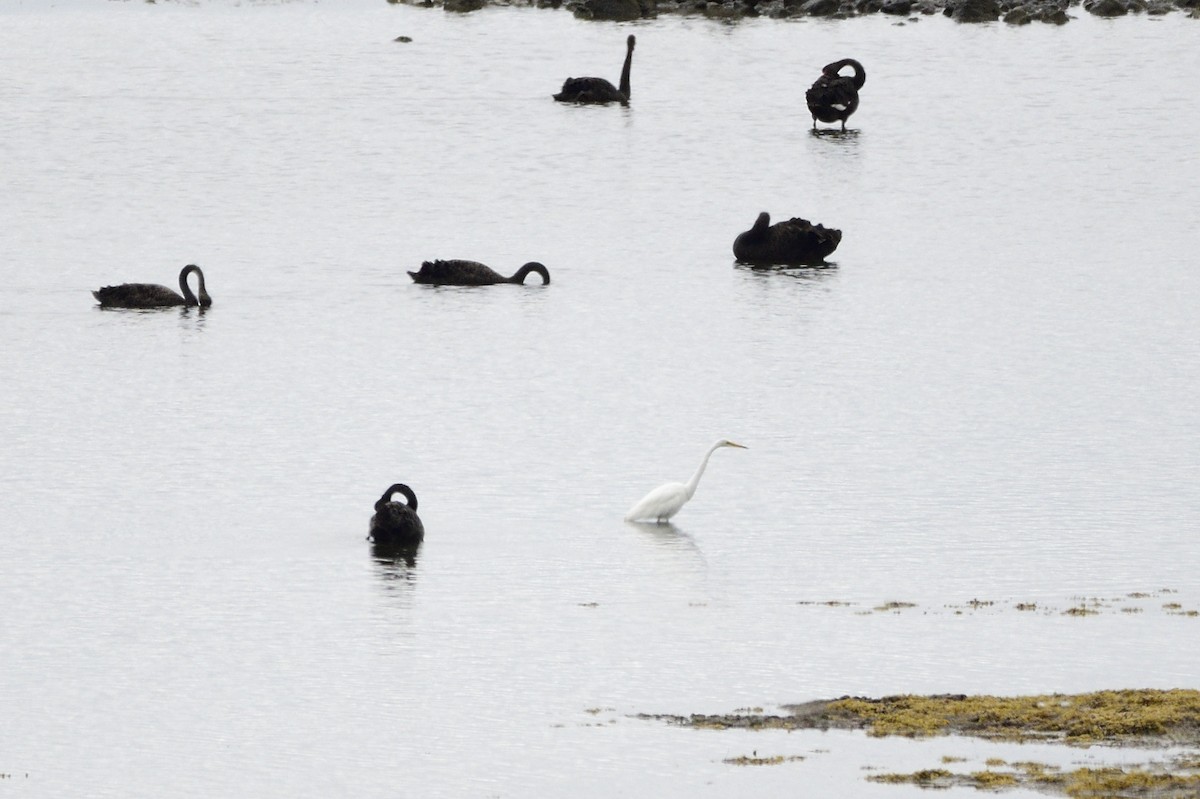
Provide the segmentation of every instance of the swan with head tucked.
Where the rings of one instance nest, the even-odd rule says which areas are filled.
[[[374,505],[375,512],[370,521],[369,538],[379,544],[402,546],[413,546],[422,542],[424,535],[423,523],[417,514],[418,501],[414,493],[406,484],[392,484]],[[392,495],[398,492],[405,497],[406,503],[392,501]]]
[[[711,446],[705,455],[697,469],[687,483],[671,482],[660,486],[651,491],[629,510],[624,517],[625,521],[653,521],[660,524],[669,521],[693,496],[713,452],[722,447],[747,448],[728,440],[722,439]]]
[[[503,283],[523,284],[529,273],[538,273],[542,278],[544,286],[550,283],[550,278],[547,268],[539,262],[527,262],[511,277],[505,277],[486,265],[475,261],[451,259],[451,260],[424,261],[419,271],[407,271],[414,282],[424,284],[466,286],[492,285]]]
[[[564,81],[561,92],[553,95],[555,101],[583,104],[604,104],[612,102],[628,105],[631,98],[630,74],[632,57],[636,40],[634,34],[627,37],[627,50],[621,74],[619,87],[615,87],[606,79],[594,77],[569,78]]]
[[[131,283],[104,287],[92,292],[102,307],[126,308],[153,308],[179,306],[188,306],[206,308],[212,305],[212,299],[207,293],[204,275],[199,266],[193,265],[184,266],[179,275],[180,294],[165,286],[155,284]],[[188,276],[194,272],[198,277],[199,296],[193,293],[188,283]]]
[[[817,121],[828,123],[840,122],[842,131],[846,131],[845,122],[855,112],[859,104],[858,92],[865,83],[865,71],[861,63],[854,59],[847,58],[824,66],[821,75],[806,92],[806,102],[813,119],[813,130],[817,128]],[[842,76],[839,70],[848,66],[854,70],[853,76]]]
[[[818,265],[837,248],[842,237],[840,230],[813,224],[803,218],[793,218],[771,226],[769,213],[761,212],[751,229],[738,235],[733,244],[733,251],[738,262],[759,265]]]

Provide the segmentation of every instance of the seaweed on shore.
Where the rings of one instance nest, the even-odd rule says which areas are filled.
[[[1079,746],[1106,744],[1146,746],[1168,744],[1200,747],[1200,691],[1188,689],[1159,690],[1138,689],[1103,691],[1071,695],[1059,694],[1005,697],[954,694],[926,696],[902,695],[879,698],[849,697],[784,706],[788,714],[744,713],[639,716],[690,727],[709,729],[861,729],[873,736],[927,737],[953,734],[1008,741],[1047,741]]]
[[[699,729],[864,730],[868,735],[919,738],[953,735],[971,736],[995,741],[1059,743],[1072,746],[1179,747],[1184,752],[1168,760],[1137,765],[1088,767],[1066,770],[1048,764],[1025,762],[1008,764],[999,759],[989,759],[982,770],[957,773],[943,767],[962,758],[943,758],[943,766],[904,773],[873,774],[866,779],[881,783],[905,783],[927,788],[971,787],[992,791],[1019,786],[1072,797],[1173,799],[1200,796],[1200,691],[1189,689],[1129,689],[1086,693],[1003,697],[954,694],[926,696],[902,695],[879,698],[849,697],[784,706],[785,714],[768,714],[758,709],[711,715],[638,715],[642,717]],[[774,758],[750,761],[767,765],[782,761]]]

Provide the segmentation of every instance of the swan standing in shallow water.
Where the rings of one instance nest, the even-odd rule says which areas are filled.
[[[711,456],[718,449],[723,447],[748,448],[742,445],[723,439],[714,444],[705,455],[696,471],[686,484],[676,482],[666,483],[651,491],[629,510],[625,517],[625,521],[635,521],[642,520],[663,523],[670,520],[694,494]]]
[[[569,78],[564,81],[561,91],[553,96],[555,101],[585,104],[603,104],[614,102],[628,105],[631,98],[630,73],[632,56],[636,40],[634,34],[627,37],[627,50],[621,74],[619,88],[615,87],[607,80],[595,77]]]
[[[858,91],[864,86],[866,76],[863,66],[854,59],[847,58],[824,66],[821,75],[806,93],[806,102],[813,119],[813,130],[817,129],[817,120],[827,123],[841,122],[841,129],[844,133],[846,120],[855,112],[859,103]],[[847,66],[853,67],[854,73],[853,77],[840,75],[840,70]]]
[[[423,523],[417,514],[417,499],[413,491],[405,484],[392,484],[374,505],[375,514],[370,519],[369,537],[378,544],[402,546],[414,546],[422,542],[424,535]],[[390,500],[392,495],[398,492],[404,495],[407,504]]]
[[[734,257],[740,262],[759,265],[818,265],[837,248],[843,235],[840,230],[813,224],[801,218],[793,218],[771,226],[768,212],[761,212],[751,229],[736,236],[733,246]]]
[[[197,306],[204,308],[211,306],[212,300],[206,290],[205,280],[202,270],[197,265],[186,265],[179,274],[179,284],[182,295],[175,292],[168,287],[156,284],[132,283],[103,287],[92,293],[102,307],[131,308],[151,308],[181,306]],[[186,279],[193,272],[197,273],[199,284],[199,298],[192,292]]]
[[[489,285],[504,283],[523,284],[527,276],[532,272],[539,274],[543,280],[542,286],[550,283],[550,278],[547,268],[539,262],[527,262],[513,276],[505,277],[484,264],[467,260],[437,260],[423,262],[419,271],[407,271],[414,282],[424,284],[470,286]]]

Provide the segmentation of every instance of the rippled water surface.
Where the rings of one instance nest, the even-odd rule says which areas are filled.
[[[0,772],[13,775],[0,792],[24,796],[588,796],[915,795],[917,790],[864,783],[862,766],[929,767],[954,746],[982,759],[978,745],[879,742],[848,734],[753,735],[686,731],[631,717],[639,712],[715,712],[851,694],[1078,691],[1125,687],[1197,687],[1200,548],[1200,359],[1196,128],[1200,125],[1197,23],[1177,15],[1018,28],[872,18],[830,23],[666,18],[632,25],[584,24],[562,11],[491,10],[465,16],[376,2],[253,4],[5,1],[0,7],[0,488]],[[844,229],[830,268],[761,272],[733,265],[730,243],[763,209]],[[811,135],[802,93],[823,64],[851,54],[866,65],[868,79],[848,135]],[[112,282],[173,282],[186,262],[205,267],[212,310],[101,311],[89,291]],[[364,538],[374,499],[398,480],[416,489],[428,539],[413,561],[375,557]],[[430,257],[473,257],[508,273],[529,259],[549,265],[551,286],[440,289],[412,284],[404,272]],[[668,527],[624,524],[622,513],[654,484],[688,478],[708,445],[724,436],[750,447],[716,452],[694,499]],[[573,108],[549,100],[567,75],[618,76],[625,34],[636,32],[632,108]],[[807,758],[771,768],[740,768],[721,761],[753,751]]]

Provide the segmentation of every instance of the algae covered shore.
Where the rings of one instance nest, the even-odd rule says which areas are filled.
[[[1040,22],[1058,25],[1065,24],[1080,13],[1106,18],[1142,13],[1151,17],[1174,13],[1181,13],[1200,20],[1200,0],[386,0],[390,3],[443,8],[449,12],[468,13],[489,6],[535,6],[541,8],[563,8],[583,19],[606,21],[631,21],[669,14],[700,16],[723,20],[759,17],[778,19],[805,18],[845,19],[874,14],[890,15],[900,22],[941,14],[963,23],[983,23],[1001,21],[1014,26]]]
[[[940,762],[910,773],[875,773],[866,778],[879,783],[907,783],[936,789],[960,785],[989,790],[1019,786],[1055,794],[1082,797],[1179,797],[1200,795],[1200,691],[1188,689],[1165,690],[1131,689],[1072,694],[1053,694],[1007,697],[983,695],[901,695],[878,698],[848,697],[783,706],[783,713],[768,714],[756,709],[723,714],[643,715],[639,717],[703,730],[862,730],[874,737],[934,738],[940,736],[967,736],[994,741],[1022,743],[1055,743],[1073,747],[1115,747],[1170,751],[1167,757],[1126,766],[1089,766],[1071,769],[1025,760],[989,759],[982,770],[956,772],[957,758],[945,757]],[[736,764],[770,765],[787,762],[785,757],[747,759]]]

